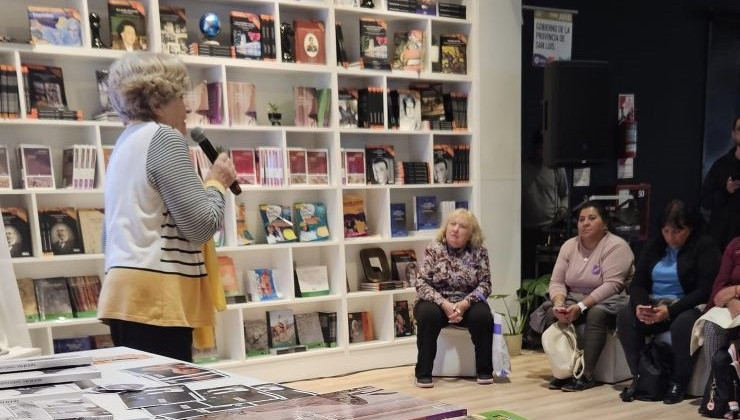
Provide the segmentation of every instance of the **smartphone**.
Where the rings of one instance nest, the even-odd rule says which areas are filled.
[[[649,314],[654,312],[654,306],[650,305],[641,305],[638,307],[640,311],[641,312],[645,314]]]
[[[568,312],[567,307],[563,306],[559,307],[557,307],[553,308],[554,311],[561,314],[564,314]]]

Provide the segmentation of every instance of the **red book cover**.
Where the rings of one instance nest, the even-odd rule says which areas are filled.
[[[296,20],[294,23],[296,59],[296,63],[322,64],[326,64],[325,39],[325,32],[324,23],[320,21]]]

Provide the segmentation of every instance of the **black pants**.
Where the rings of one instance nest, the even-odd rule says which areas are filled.
[[[192,335],[193,329],[188,327],[163,327],[121,320],[111,319],[106,321],[110,327],[113,342],[117,346],[124,346],[172,358],[192,363]]]
[[[685,390],[690,380],[693,369],[694,361],[690,354],[690,342],[693,325],[701,314],[699,310],[692,308],[682,312],[673,319],[656,324],[648,325],[643,323],[637,319],[634,307],[628,305],[619,312],[617,319],[617,329],[619,338],[625,353],[626,360],[632,374],[636,376],[641,351],[645,345],[645,340],[647,336],[670,331],[671,335],[671,345],[674,363],[672,374],[672,380]]]
[[[437,339],[441,329],[449,324],[447,317],[442,308],[433,302],[425,301],[419,301],[414,308],[414,314],[417,324],[417,345],[418,353],[415,371],[416,377],[431,377],[437,349]],[[462,320],[458,325],[468,328],[475,349],[476,369],[477,374],[491,375],[493,371],[492,359],[493,319],[490,308],[486,302],[475,302],[465,313]]]

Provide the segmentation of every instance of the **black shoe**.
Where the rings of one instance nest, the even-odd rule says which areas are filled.
[[[433,388],[434,386],[433,381],[431,377],[417,377],[415,381],[415,385],[420,388]]]
[[[493,381],[493,376],[490,374],[478,374],[476,380],[479,385],[488,385],[493,384],[494,380]]]
[[[663,402],[665,404],[675,404],[683,401],[685,392],[683,387],[674,382],[672,382],[668,392],[664,397]]]
[[[591,388],[595,386],[595,382],[593,378],[587,378],[584,374],[583,376],[562,386],[561,390],[565,392],[573,392],[582,391]]]
[[[636,377],[632,382],[629,387],[624,388],[620,393],[619,395],[622,401],[625,402],[632,402],[635,398],[635,394],[637,382]]]
[[[561,379],[559,378],[555,378],[549,382],[548,388],[552,390],[558,390],[560,389],[570,381],[573,379],[571,378],[567,378]]]

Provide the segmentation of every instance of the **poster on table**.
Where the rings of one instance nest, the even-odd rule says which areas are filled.
[[[544,67],[547,62],[559,60],[570,60],[572,47],[572,30],[573,14],[566,12],[536,10],[534,14],[533,55],[533,66]]]

